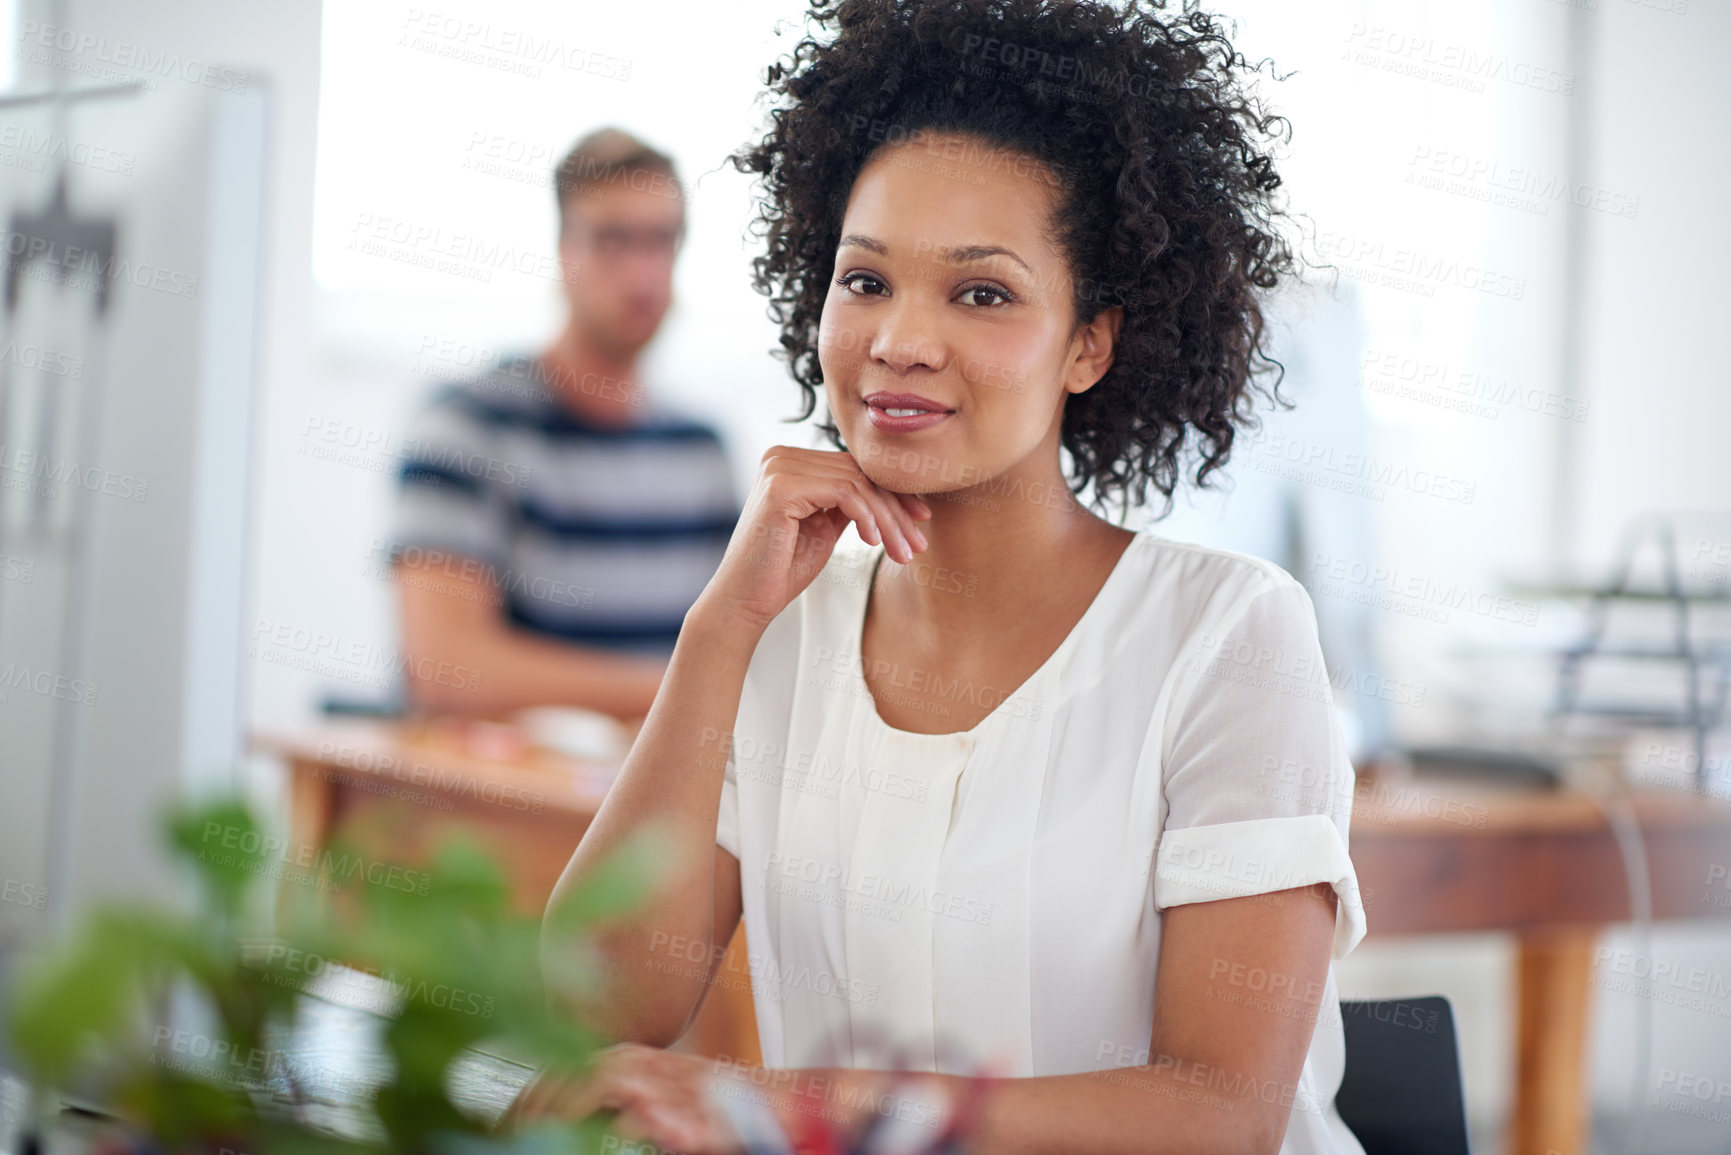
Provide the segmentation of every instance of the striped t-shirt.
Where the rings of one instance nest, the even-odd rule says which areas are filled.
[[[615,427],[592,424],[568,410],[548,391],[534,361],[522,356],[501,361],[486,377],[442,389],[416,418],[403,446],[392,558],[426,565],[425,579],[458,572],[492,578],[509,622],[544,635],[625,652],[670,655],[684,616],[718,567],[741,509],[724,447],[713,428],[650,400],[632,425]]]

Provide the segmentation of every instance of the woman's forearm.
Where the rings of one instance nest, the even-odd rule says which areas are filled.
[[[1291,1111],[1319,1109],[1293,1086],[1282,1086],[1206,1063],[1159,1055],[1149,1064],[1069,1075],[985,1080],[964,1076],[829,1068],[770,1070],[727,1066],[723,1094],[752,1096],[772,1109],[788,1136],[806,1133],[815,1119],[849,1133],[873,1113],[928,1133],[934,1145],[943,1129],[937,1112],[915,1088],[941,1086],[951,1104],[976,1109],[966,1148],[973,1155],[1131,1155],[1229,1152],[1272,1155],[1279,1150]]]
[[[566,947],[556,929],[563,903],[629,840],[653,827],[672,851],[657,863],[662,872],[646,908],[600,928],[596,942],[607,968],[605,997],[596,1005],[580,1005],[550,979],[550,991],[613,1039],[666,1045],[675,1040],[704,990],[705,976],[692,968],[654,966],[656,945],[675,941],[716,945],[714,844],[723,771],[746,672],[762,629],[705,609],[701,601],[687,616],[663,683],[617,778],[562,875],[549,902],[542,943],[544,971],[554,977]]]

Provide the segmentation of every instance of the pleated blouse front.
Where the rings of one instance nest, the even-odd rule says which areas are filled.
[[[879,694],[909,692],[909,703],[977,702],[992,709],[971,730],[937,735],[886,725],[864,677],[860,646],[868,592],[883,547],[838,547],[827,568],[766,630],[748,670],[723,785],[716,842],[738,858],[754,998],[765,1063],[773,1068],[833,1066],[1038,1076],[1148,1064],[1163,909],[1328,882],[1339,896],[1333,954],[1339,959],[1364,935],[1364,916],[1346,847],[1353,775],[1326,681],[1309,597],[1289,574],[1260,558],[1166,541],[1145,532],[1135,535],[1085,614],[1045,663],[1021,685],[929,685],[925,671],[890,667],[873,673]],[[1282,1091],[1295,1105],[1284,1151],[1360,1152],[1332,1106],[1345,1060],[1332,969],[1299,1085]]]

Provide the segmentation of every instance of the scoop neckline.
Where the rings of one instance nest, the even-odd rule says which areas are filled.
[[[877,572],[886,553],[883,543],[873,547],[873,561],[868,570],[860,605],[853,615],[853,650],[856,676],[860,677],[866,713],[872,724],[891,735],[929,741],[964,739],[972,740],[1005,709],[1006,704],[1043,677],[1048,671],[1074,644],[1083,631],[1127,568],[1126,561],[1133,550],[1148,538],[1145,531],[1137,530],[1125,545],[1108,575],[1083,612],[1059,644],[1036,669],[1010,692],[1004,695],[988,714],[967,730],[933,733],[904,730],[890,725],[882,717],[864,674],[863,631]]]

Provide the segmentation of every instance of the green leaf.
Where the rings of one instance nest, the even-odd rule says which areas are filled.
[[[269,855],[280,843],[266,835],[245,804],[235,798],[221,798],[171,811],[167,820],[171,848],[193,867],[222,916],[229,919],[238,913],[242,896],[255,881],[265,874]]]
[[[73,1073],[80,1057],[94,1045],[120,1046],[136,1026],[138,1010],[148,989],[163,987],[187,949],[186,937],[171,916],[150,917],[129,909],[98,908],[90,913],[81,927],[24,965],[15,984],[10,1020],[14,1045],[38,1078],[57,1085]]]
[[[145,1067],[141,1074],[118,1091],[116,1101],[126,1114],[147,1124],[154,1138],[173,1146],[224,1135],[249,1134],[258,1120],[249,1099],[236,1088],[227,1088],[161,1068]]]
[[[39,1081],[61,1087],[101,1070],[130,1112],[166,1143],[209,1147],[214,1143],[256,1155],[382,1155],[384,1148],[307,1133],[291,1120],[258,1116],[233,1071],[190,1072],[162,1063],[139,1029],[169,990],[192,990],[216,1016],[215,1034],[237,1055],[260,1052],[271,1028],[286,1025],[302,990],[312,988],[324,960],[354,964],[396,984],[404,999],[382,1037],[394,1073],[373,1102],[396,1150],[533,1155],[602,1148],[596,1123],[489,1137],[451,1101],[445,1085],[452,1061],[467,1048],[484,1042],[514,1055],[581,1068],[606,1041],[584,1025],[547,1012],[540,965],[542,919],[516,910],[506,874],[488,851],[470,839],[454,838],[439,847],[429,867],[382,863],[336,845],[317,867],[342,887],[342,902],[292,886],[279,899],[273,948],[251,965],[243,962],[239,929],[247,890],[272,874],[273,854],[281,847],[236,797],[180,806],[165,821],[170,848],[193,867],[200,882],[200,905],[191,915],[129,906],[90,911],[72,933],[20,968],[9,1019],[18,1055]],[[654,887],[667,854],[661,840],[646,836],[624,845],[562,909],[558,922],[574,948],[560,957],[586,957],[589,925],[633,911]]]

